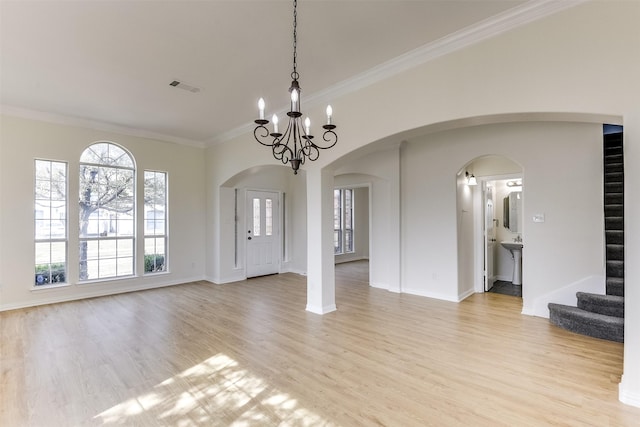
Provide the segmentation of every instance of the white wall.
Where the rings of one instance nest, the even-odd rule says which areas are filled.
[[[205,270],[204,239],[202,231],[205,227],[204,180],[205,166],[202,149],[194,148],[112,133],[5,116],[0,116],[0,174],[1,178],[0,197],[2,206],[0,250],[0,269],[3,273],[0,280],[0,310],[175,284],[203,279]],[[145,169],[168,172],[169,200],[169,244],[168,251],[169,273],[143,276],[143,238],[136,239],[137,256],[136,261],[138,275],[133,278],[78,284],[78,210],[77,205],[79,156],[86,147],[97,141],[109,141],[122,145],[134,156],[137,168],[137,184],[136,191],[138,207],[137,230],[144,230],[142,214],[143,195],[141,177]],[[68,287],[32,290],[34,274],[34,224],[33,220],[34,158],[41,158],[68,162],[69,179],[68,252]]]
[[[624,1],[590,1],[518,28],[505,34],[443,56],[331,101],[340,138],[336,147],[322,154],[318,161],[304,166],[310,169],[323,168],[355,150],[377,141],[396,143],[465,121],[474,124],[538,119],[573,121],[608,121],[625,125],[626,217],[640,218],[640,81],[640,39],[638,31],[640,3]],[[458,299],[458,272],[450,266],[457,258],[456,219],[456,172],[466,161],[479,155],[492,154],[470,142],[474,135],[468,135],[463,154],[455,144],[456,166],[430,163],[434,170],[426,170],[403,151],[402,180],[402,283],[444,298]],[[567,205],[557,193],[551,198],[545,197],[545,190],[556,185],[557,173],[544,177],[553,167],[564,167],[574,180],[573,169],[581,170],[582,147],[557,150],[544,140],[529,140],[530,147],[509,148],[512,141],[503,141],[504,154],[517,161],[528,156],[525,172],[526,189],[524,233],[528,248],[523,273],[527,281],[534,280],[533,295],[524,288],[525,301],[582,275],[600,271],[603,258],[587,253],[590,263],[579,273],[584,260],[573,256],[567,241],[582,242],[584,237],[574,232],[581,227],[564,228],[558,224],[583,211]],[[251,135],[244,135],[208,150],[209,189],[215,189],[231,175],[255,165],[270,164],[269,153],[253,143]],[[628,285],[626,294],[625,364],[621,390],[621,400],[640,406],[640,287]],[[219,226],[218,202],[209,190],[209,220],[212,225],[207,238],[215,270],[220,244],[214,232]],[[640,225],[628,220],[625,246],[627,259],[640,259]],[[452,153],[436,139],[407,148],[436,159],[447,159]],[[640,264],[626,263],[627,284],[640,283]],[[428,236],[428,242],[419,242],[407,235],[410,226],[428,224],[421,234]],[[412,212],[427,212],[441,202],[445,207],[435,207],[438,216],[419,222]],[[421,276],[415,267],[417,260],[432,257],[443,264],[429,263]],[[531,213],[547,213],[547,223],[529,224]],[[429,181],[421,184],[405,167],[404,163]],[[565,255],[572,266],[569,271],[556,259]],[[318,106],[310,110],[309,115],[322,115]],[[323,257],[333,257],[332,253],[324,253],[315,262],[321,265]],[[545,267],[542,271],[531,272],[533,265]],[[507,129],[514,134],[517,130],[522,124]],[[559,241],[560,246],[553,250],[548,246]],[[557,206],[567,206],[568,212],[562,213]],[[414,191],[419,184],[426,194]],[[593,243],[598,238],[589,236],[586,241]],[[443,186],[436,185],[439,179],[446,179]],[[562,233],[556,237],[549,230],[557,230]],[[224,163],[230,156],[239,161]],[[538,178],[533,184],[529,178],[537,174]],[[372,235],[371,256],[375,252]],[[308,247],[319,242],[307,241]],[[307,194],[316,199],[320,194]],[[539,254],[537,260],[530,252]]]
[[[527,243],[526,255],[523,259],[523,277],[527,278],[523,291],[524,312],[532,313],[531,303],[538,297],[591,275],[602,275],[604,266],[603,243],[602,186],[602,127],[598,125],[562,123],[514,123],[474,127],[444,132],[413,140],[406,144],[402,154],[402,200],[403,288],[413,293],[438,296],[452,300],[460,299],[473,285],[473,273],[461,268],[473,266],[473,237],[456,236],[458,228],[456,210],[456,177],[461,165],[485,153],[499,153],[516,161],[523,166],[527,189],[522,235]],[[532,214],[541,212],[547,216],[544,225],[531,222]],[[561,183],[573,182],[570,198]],[[462,234],[473,235],[472,227],[461,227]],[[460,241],[465,242],[462,248],[457,248]],[[565,162],[571,158],[571,168]],[[463,204],[462,208],[467,210],[472,208]],[[582,177],[578,183],[574,176]]]

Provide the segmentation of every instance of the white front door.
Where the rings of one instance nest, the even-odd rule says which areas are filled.
[[[485,250],[484,263],[484,290],[488,291],[493,287],[495,279],[494,271],[494,256],[496,237],[495,220],[493,194],[493,187],[486,182],[483,182],[483,189],[484,219],[483,223],[484,229],[484,244]]]
[[[279,211],[279,194],[275,192],[257,191],[247,191],[246,222],[247,226],[246,235],[247,240],[246,251],[246,277],[252,277],[278,273],[280,262],[280,249],[279,226],[280,222]]]

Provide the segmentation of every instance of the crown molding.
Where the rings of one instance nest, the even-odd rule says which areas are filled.
[[[305,104],[309,107],[316,106],[366,87],[440,57],[500,35],[519,27],[578,5],[589,0],[532,0],[422,46],[372,68],[360,74],[305,97]],[[254,127],[253,123],[249,123],[215,136],[205,141],[206,145],[213,145],[225,142],[244,134],[249,133]]]
[[[25,108],[2,104],[0,107],[0,113],[3,115],[35,120],[51,123],[79,127],[95,130],[117,133],[125,135],[157,140],[200,148],[206,148],[205,142],[199,141],[167,135],[146,130],[117,125],[105,122],[39,111]]]

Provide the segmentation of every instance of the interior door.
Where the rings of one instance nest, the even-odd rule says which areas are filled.
[[[279,226],[280,222],[279,211],[279,194],[275,192],[257,191],[247,191],[246,222],[247,226],[246,259],[246,277],[253,277],[278,273],[280,265],[280,249]]]
[[[493,286],[495,281],[494,266],[494,257],[496,238],[496,224],[494,210],[494,203],[493,186],[486,182],[483,182],[483,190],[484,222],[484,254],[484,290],[489,291]]]

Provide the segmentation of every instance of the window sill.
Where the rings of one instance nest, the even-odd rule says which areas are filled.
[[[97,279],[79,280],[77,283],[79,285],[88,285],[105,283],[110,282],[115,282],[125,280],[134,279],[138,277],[139,276],[133,275],[129,275],[127,276],[123,276],[103,278]]]
[[[144,277],[152,277],[158,275],[165,275],[170,274],[170,271],[166,270],[167,271],[153,272],[144,273],[143,276]]]
[[[38,291],[55,289],[59,288],[63,288],[71,286],[71,285],[72,284],[64,282],[66,283],[52,284],[36,286],[32,286],[31,291]]]

